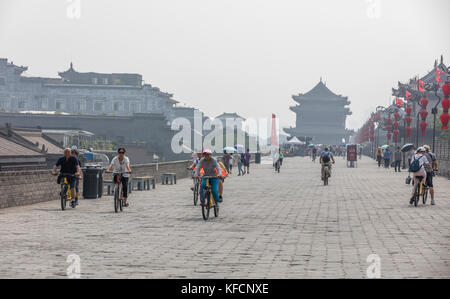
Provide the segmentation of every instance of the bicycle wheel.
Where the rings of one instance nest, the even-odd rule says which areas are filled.
[[[328,179],[329,175],[328,171],[328,167],[325,167],[324,170],[324,186],[327,186],[328,184]]]
[[[120,193],[119,202],[119,208],[122,213],[123,210],[124,201],[123,197],[122,190],[122,185],[120,182],[119,187],[119,195]]]
[[[61,186],[61,191],[60,195],[61,201],[61,207],[63,211],[66,209],[67,200],[67,196],[68,186],[64,184],[62,185]]]
[[[418,182],[420,183],[416,183],[416,185],[414,197],[414,206],[417,207],[418,205],[418,204],[420,197],[420,184],[422,183]]]
[[[194,186],[194,190],[193,193],[194,191],[193,197],[194,195],[193,201],[194,199],[194,206],[196,206],[198,202],[199,192],[199,186],[198,182],[195,182]]]
[[[210,191],[206,190],[204,193],[203,199],[202,202],[202,214],[203,218],[205,221],[209,219],[210,207]]]
[[[119,187],[116,183],[116,185],[114,189],[114,207],[115,213],[118,213],[119,209],[119,204],[120,198]]]
[[[425,205],[427,201],[428,192],[428,188],[424,188],[424,189],[422,197],[423,204]]]

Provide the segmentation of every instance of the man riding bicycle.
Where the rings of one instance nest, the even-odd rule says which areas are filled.
[[[62,185],[64,182],[65,177],[68,182],[73,200],[72,200],[75,205],[78,205],[78,196],[75,187],[77,177],[81,177],[81,170],[78,159],[71,155],[71,149],[67,148],[64,151],[64,156],[58,159],[52,170],[52,174],[56,176],[57,167],[60,167],[60,175],[58,176],[57,183]]]
[[[330,152],[328,147],[325,147],[324,151],[321,153],[319,163],[320,161],[321,167],[321,179],[324,180],[324,170],[325,166],[328,166],[329,171],[329,175],[331,178],[331,172],[332,166],[335,162],[334,158],[332,153]]]
[[[126,150],[123,148],[119,148],[117,156],[113,158],[109,166],[106,170],[106,172],[111,172],[111,168],[114,176],[113,179],[113,183],[117,182],[118,177],[122,176],[121,177],[122,188],[124,204],[124,208],[129,206],[127,199],[128,187],[128,182],[131,171],[129,157],[125,156]]]
[[[208,180],[210,180],[211,192],[214,198],[215,202],[220,202],[222,201],[219,195],[219,182],[222,177],[221,173],[221,168],[219,164],[216,159],[212,157],[212,151],[206,148],[203,152],[203,157],[197,165],[195,172],[195,177],[199,177],[200,173],[200,169],[203,169],[204,176],[213,177]],[[201,188],[202,192],[200,193],[202,202],[203,202],[203,195],[204,197],[203,191],[206,185],[206,179],[202,178]]]

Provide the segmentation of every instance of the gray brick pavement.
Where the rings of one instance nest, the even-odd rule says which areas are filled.
[[[406,173],[401,174],[377,168],[374,161],[364,157],[357,169],[347,169],[342,159],[337,159],[329,187],[323,187],[319,177],[320,167],[305,158],[286,159],[279,175],[273,172],[270,165],[252,166],[250,175],[229,178],[225,184],[225,201],[222,206],[220,218],[206,222],[202,221],[200,208],[193,206],[189,188],[190,180],[179,180],[177,185],[167,186],[158,185],[156,190],[132,193],[131,206],[122,214],[114,214],[111,197],[105,197],[100,200],[83,200],[76,210],[60,211],[58,202],[54,201],[0,210],[0,278],[51,278],[66,277],[67,255],[74,253],[81,257],[81,274],[83,278],[292,278],[365,278],[368,265],[366,259],[369,254],[378,254],[381,259],[381,274],[382,278],[450,277],[450,185],[447,179],[436,178],[436,206],[409,207],[408,200],[410,189],[404,183]]]

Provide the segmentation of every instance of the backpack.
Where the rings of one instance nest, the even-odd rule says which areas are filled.
[[[322,157],[322,161],[323,163],[327,163],[330,162],[330,153],[328,153]]]
[[[419,159],[421,158],[418,159],[414,158],[414,159],[410,166],[409,171],[409,172],[413,172],[413,173],[418,171],[422,168],[421,167]]]

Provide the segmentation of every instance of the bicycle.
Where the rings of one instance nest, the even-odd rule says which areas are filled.
[[[210,209],[213,208],[215,217],[219,217],[219,207],[215,201],[211,190],[210,179],[214,178],[218,178],[217,177],[211,176],[203,176],[202,179],[206,179],[206,184],[203,191],[203,197],[201,198],[202,214],[203,218],[205,221],[209,219]]]
[[[323,182],[324,180],[324,186],[327,186],[328,184],[328,178],[330,177],[329,170],[330,165],[329,167],[329,165],[325,165],[324,168],[323,173],[324,171],[324,177]]]
[[[200,179],[198,178],[193,178],[194,182],[193,198],[194,202],[194,206],[197,206],[199,195],[200,197]]]
[[[114,188],[114,209],[115,213],[122,212],[123,212],[124,202],[122,181],[124,177],[124,174],[130,174],[130,172],[125,172],[121,173],[113,173],[113,177],[116,177],[116,181],[114,183],[115,187]],[[108,172],[106,173],[111,173],[109,172]]]
[[[70,206],[73,208],[77,207],[76,206],[75,202],[72,198],[71,189],[67,180],[67,177],[76,177],[72,174],[64,173],[60,173],[59,176],[65,179],[61,185],[60,197],[61,203],[61,208],[64,212],[67,206],[67,202],[70,201]]]
[[[428,193],[428,188],[424,183],[424,177],[422,176],[418,176],[416,177],[417,181],[414,182],[415,184],[414,192],[413,201],[414,206],[417,207],[420,200],[421,195],[423,204],[426,204]]]

